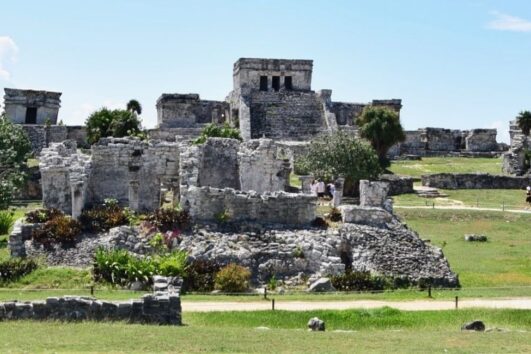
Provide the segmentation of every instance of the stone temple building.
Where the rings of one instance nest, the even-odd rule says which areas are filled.
[[[13,89],[9,88],[5,88],[4,105],[6,115],[13,123],[22,124],[44,124],[46,123],[53,124],[57,123],[58,114],[61,102],[60,98],[62,93],[58,92]]]
[[[313,91],[311,84],[313,68],[313,60],[307,60],[241,58],[235,62],[233,69],[233,88],[224,101],[211,101],[201,100],[197,94],[164,94],[157,100],[158,128],[151,131],[151,137],[172,140],[174,136],[186,138],[198,135],[205,124],[213,122],[229,122],[240,129],[242,137],[246,140],[265,137],[277,140],[307,140],[323,132],[353,127],[355,119],[367,105],[386,106],[400,113],[401,99],[381,100],[374,100],[370,103],[355,103],[335,102],[331,100],[332,90]]]

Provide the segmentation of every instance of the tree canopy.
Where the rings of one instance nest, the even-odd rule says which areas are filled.
[[[210,123],[205,126],[202,131],[200,136],[194,140],[193,144],[202,144],[210,137],[232,138],[233,139],[242,140],[239,129],[230,126],[229,124],[225,123],[223,125],[219,125],[214,123]]]
[[[104,107],[90,115],[86,121],[88,141],[91,144],[98,142],[100,138],[107,137],[142,136],[143,134],[141,126],[141,122],[138,117],[136,109],[133,108],[126,110],[119,109],[111,110]],[[137,107],[141,112],[141,106]],[[136,102],[140,105],[136,100],[131,100]]]
[[[372,147],[367,143],[358,139],[347,133],[339,131],[332,134],[323,136],[316,139],[311,142],[307,152],[297,163],[299,168],[313,175],[326,181],[331,181],[338,177],[345,177],[345,194],[356,194],[356,188],[360,179],[375,179],[382,172],[377,155]]]
[[[531,127],[531,112],[529,111],[521,111],[516,118],[516,121],[518,126],[522,131],[525,136],[529,136],[530,135]]]
[[[31,142],[22,127],[11,123],[3,114],[0,118],[0,210],[8,207],[18,189],[24,181],[25,175],[21,170],[26,166],[26,162],[31,153]]]
[[[142,113],[142,107],[139,101],[135,99],[132,99],[127,103],[126,108],[127,110],[135,113],[139,115],[143,114]]]
[[[387,167],[389,162],[386,156],[389,149],[397,143],[405,140],[405,136],[404,131],[401,125],[398,113],[388,108],[384,107],[367,106],[363,111],[361,115],[357,118],[356,123],[359,128],[360,136],[368,140],[378,155],[380,162],[383,167]]]

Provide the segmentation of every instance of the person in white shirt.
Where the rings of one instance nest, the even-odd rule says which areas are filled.
[[[311,182],[310,186],[311,192],[313,195],[317,195],[317,183],[315,180]]]
[[[323,198],[325,194],[326,190],[326,188],[325,183],[321,180],[319,178],[317,185],[317,194],[319,198]]]

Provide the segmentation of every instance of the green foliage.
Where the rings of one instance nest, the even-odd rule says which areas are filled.
[[[81,232],[81,224],[75,220],[68,216],[62,215],[57,215],[43,224],[32,232],[32,239],[33,241],[47,246],[58,243],[65,245],[74,243],[77,235]]]
[[[26,175],[22,172],[31,153],[31,144],[28,137],[21,127],[11,123],[3,114],[0,118],[0,210],[7,209],[12,201],[15,194],[22,185]]]
[[[14,281],[25,275],[30,273],[36,269],[37,269],[37,263],[31,259],[12,258],[2,262],[0,262],[0,282],[3,283]]]
[[[231,220],[231,216],[228,210],[223,210],[215,215],[215,218],[217,222],[221,224],[225,224],[229,222]]]
[[[149,243],[157,253],[163,253],[171,250],[174,245],[174,242],[180,242],[180,230],[174,230],[172,231],[166,231],[165,233],[157,232],[154,233],[149,241]]]
[[[116,110],[110,110],[105,107],[91,114],[86,121],[88,142],[91,144],[97,143],[101,137],[115,137],[134,136],[143,137],[143,133],[141,127],[141,123],[136,113],[128,110],[114,109]]]
[[[59,216],[62,216],[63,214],[60,210],[53,208],[50,208],[46,209],[39,209],[27,212],[25,215],[25,218],[28,223],[44,223]]]
[[[139,101],[135,99],[132,99],[127,103],[126,108],[127,110],[135,113],[139,115],[142,114],[142,107]]]
[[[248,291],[251,273],[248,269],[242,266],[232,263],[224,267],[216,274],[215,281],[215,288],[224,292],[231,293],[245,292],[247,289]]]
[[[305,256],[301,246],[299,245],[298,244],[293,252],[293,257],[296,258],[305,258]]]
[[[516,122],[518,126],[522,131],[525,136],[529,136],[531,129],[531,111],[521,111],[516,118]]]
[[[142,281],[147,284],[151,283],[153,275],[175,276],[179,276],[183,277],[186,273],[186,266],[187,254],[183,251],[179,251],[159,256],[149,257],[142,257],[136,256],[125,250],[119,249],[108,250],[100,247],[95,253],[94,260],[93,275],[95,281],[103,281],[122,286],[134,281]]]
[[[365,291],[384,290],[388,285],[388,284],[385,278],[371,275],[370,272],[364,272],[348,271],[343,274],[338,275],[334,275],[330,277],[330,281],[335,288],[340,291]]]
[[[192,143],[197,144],[204,144],[209,137],[215,137],[236,139],[241,141],[242,140],[239,129],[231,127],[229,124],[225,123],[223,125],[219,125],[214,123],[210,123],[202,130],[201,135]]]
[[[7,234],[13,225],[15,221],[14,211],[2,210],[0,210],[0,235]]]
[[[339,209],[335,207],[331,207],[330,211],[328,214],[328,219],[333,222],[338,222],[342,221],[342,215]]]
[[[278,285],[278,281],[275,275],[274,275],[269,279],[268,283],[268,287],[270,290],[274,290],[276,289]]]
[[[317,217],[312,221],[311,226],[314,227],[319,228],[323,228],[325,229],[329,227],[328,223],[324,218],[320,217]]]
[[[81,213],[79,220],[83,226],[83,229],[90,232],[97,232],[106,231],[113,227],[130,224],[130,221],[132,217],[132,210],[121,208],[115,199],[105,199],[104,204],[100,206],[91,209],[85,210]]]
[[[162,232],[187,229],[190,225],[191,219],[188,211],[172,208],[161,208],[156,210],[151,214],[146,217],[146,221],[156,228]]]
[[[216,273],[221,269],[221,265],[217,261],[206,259],[195,259],[189,264],[183,284],[183,291],[210,292],[214,290]]]
[[[377,153],[380,161],[383,167],[389,167],[389,162],[386,155],[390,147],[405,140],[405,136],[404,131],[401,125],[398,113],[386,107],[381,107],[367,106],[356,120],[359,130],[361,136],[369,141]]]
[[[317,138],[311,142],[307,154],[302,157],[299,161],[300,167],[310,172],[317,178],[320,178],[326,181],[332,180],[340,176],[345,178],[345,194],[353,194],[354,188],[361,179],[375,179],[381,172],[381,168],[378,161],[378,157],[370,145],[357,139],[353,136],[344,132],[339,131],[335,133]]]

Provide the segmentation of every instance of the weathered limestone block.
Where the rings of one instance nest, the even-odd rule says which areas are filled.
[[[465,139],[466,150],[471,151],[495,151],[499,148],[496,140],[497,130],[495,129],[471,129]]]
[[[510,176],[483,174],[462,174],[442,173],[438,174],[424,175],[421,177],[423,186],[445,189],[524,189],[531,184],[531,176],[527,177],[523,176]]]
[[[383,206],[388,194],[389,190],[389,183],[380,181],[375,181],[361,180],[359,188],[360,188],[360,206],[372,206],[379,207]]]
[[[380,175],[379,180],[389,183],[389,190],[388,194],[389,196],[405,194],[414,192],[413,183],[413,177],[406,177],[389,174]]]
[[[392,222],[394,218],[392,214],[382,208],[376,207],[366,207],[355,205],[343,205],[339,207],[342,215],[342,221],[345,223],[350,223],[366,225],[378,226],[382,227],[387,224]]]

